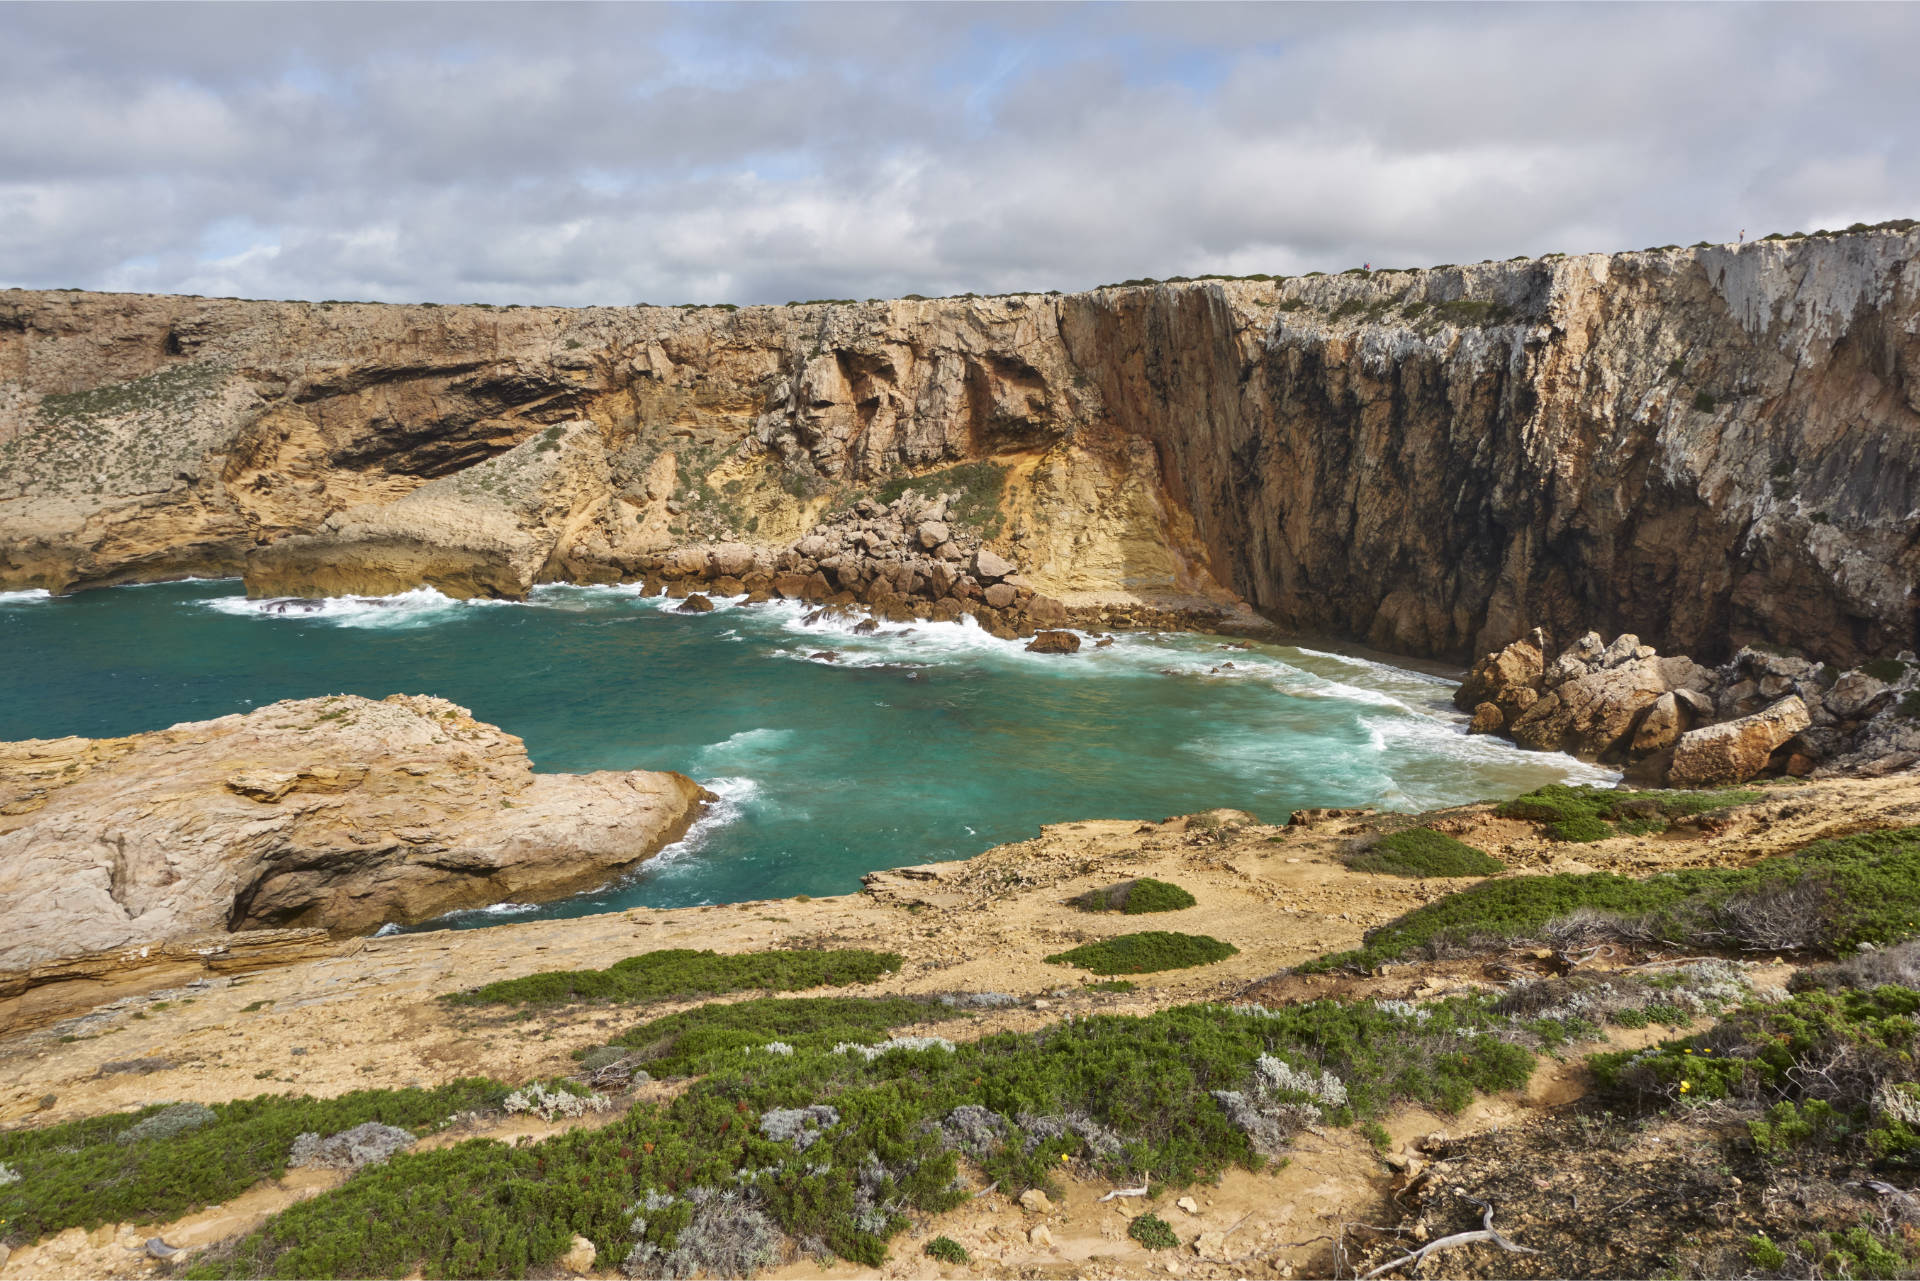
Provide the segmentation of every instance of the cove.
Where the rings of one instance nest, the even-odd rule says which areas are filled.
[[[539,587],[526,603],[455,602],[427,589],[374,600],[248,601],[237,583],[205,581],[108,589],[59,598],[29,592],[0,595],[0,738],[119,735],[237,712],[280,699],[335,693],[442,695],[523,738],[538,770],[680,769],[722,797],[692,833],[615,886],[548,905],[500,905],[444,924],[851,892],[871,869],[956,858],[1035,835],[1042,824],[1097,818],[1156,818],[1226,805],[1275,821],[1307,806],[1369,806],[1410,811],[1510,794],[1553,781],[1604,781],[1614,776],[1567,757],[1524,752],[1500,740],[1467,737],[1444,679],[1354,657],[1198,635],[1126,634],[1072,656],[1031,655],[968,624],[885,625],[877,636],[856,636],[847,621],[807,626],[801,604],[721,602],[713,614],[678,614],[676,601],[641,598],[636,587]]]

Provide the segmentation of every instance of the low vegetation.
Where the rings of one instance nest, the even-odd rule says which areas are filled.
[[[576,1232],[594,1240],[602,1259],[641,1275],[733,1275],[778,1261],[788,1241],[873,1267],[912,1214],[945,1211],[972,1195],[957,1163],[963,1157],[1007,1195],[1047,1185],[1057,1171],[1180,1188],[1234,1166],[1257,1167],[1302,1126],[1360,1124],[1404,1100],[1455,1111],[1478,1093],[1523,1085],[1532,1070],[1532,1053],[1489,1034],[1503,1022],[1481,1000],[1451,1000],[1409,1014],[1367,1003],[1319,1001],[1279,1010],[1190,1006],[1141,1017],[1099,1016],[966,1042],[889,1037],[883,1024],[903,1013],[917,1021],[942,1004],[865,1001],[765,998],[704,1009],[705,1027],[737,1038],[689,1055],[682,1015],[647,1023],[622,1040],[671,1042],[666,1056],[707,1073],[668,1104],[636,1103],[620,1121],[521,1147],[477,1139],[445,1150],[400,1154],[328,1193],[285,1210],[258,1231],[193,1265],[189,1276],[521,1275],[551,1267]],[[867,1052],[820,1042],[852,1028]]]
[[[742,990],[784,991],[868,982],[899,969],[900,955],[860,950],[785,950],[732,954],[672,948],[633,956],[602,970],[546,972],[498,982],[442,998],[454,1005],[549,1005],[588,1000],[634,1003],[722,994]]]
[[[1762,792],[1748,789],[1694,791],[1678,790],[1623,790],[1553,783],[1521,796],[1499,807],[1499,816],[1543,822],[1548,836],[1568,842],[1590,842],[1618,835],[1646,835],[1666,830],[1674,820],[1761,800]]]
[[[915,477],[900,477],[883,482],[873,491],[878,502],[890,505],[910,489],[925,497],[943,492],[958,493],[949,506],[949,520],[990,539],[997,537],[1002,527],[1001,504],[1008,469],[1004,465],[983,460],[960,464],[940,471]]]
[[[1506,865],[1477,849],[1448,835],[1429,828],[1416,827],[1384,835],[1345,860],[1356,871],[1411,877],[1487,877],[1506,870]]]
[[[1143,877],[1084,893],[1071,900],[1072,905],[1084,912],[1119,912],[1125,914],[1142,914],[1181,910],[1195,906],[1197,901],[1191,893],[1177,885],[1152,878]]]
[[[1102,975],[1136,974],[1191,967],[1218,962],[1238,953],[1237,947],[1208,936],[1159,931],[1150,931],[1119,936],[1086,944],[1045,958],[1049,963],[1072,965]]]
[[[1882,945],[1907,937],[1920,921],[1920,828],[1905,828],[1816,842],[1790,855],[1763,860],[1745,868],[1681,869],[1638,880],[1607,873],[1567,874],[1495,879],[1426,905],[1368,933],[1362,948],[1325,957],[1298,968],[1304,973],[1345,968],[1371,970],[1389,962],[1474,954],[1529,940],[1579,945],[1610,939],[1715,950],[1846,952],[1863,943]]]
[[[356,1091],[332,1099],[270,1095],[211,1105],[156,1105],[133,1112],[94,1117],[43,1128],[0,1132],[0,1163],[20,1177],[0,1185],[0,1232],[9,1240],[29,1240],[70,1227],[92,1228],[107,1222],[155,1222],[227,1200],[258,1181],[285,1174],[296,1137],[303,1133],[329,1135],[369,1121],[421,1132],[458,1112],[500,1106],[509,1089],[490,1080],[465,1079],[434,1089]]]

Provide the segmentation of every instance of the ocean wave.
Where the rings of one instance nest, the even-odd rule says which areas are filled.
[[[484,599],[458,600],[429,587],[420,587],[395,595],[252,599],[238,596],[214,598],[203,602],[206,607],[229,616],[315,621],[342,627],[367,628],[405,628],[422,626],[458,616],[461,611],[482,607],[511,605],[517,602]]]
[[[754,778],[743,776],[726,776],[706,779],[701,784],[716,797],[680,839],[664,847],[628,874],[628,880],[688,861],[705,848],[722,829],[738,821],[761,793],[761,786]]]
[[[10,591],[0,591],[0,606],[30,604],[52,599],[52,593],[45,589],[21,589]]]

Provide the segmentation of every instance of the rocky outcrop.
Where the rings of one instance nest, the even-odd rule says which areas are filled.
[[[668,773],[533,774],[522,742],[442,699],[397,695],[380,701],[344,696],[281,702],[251,712],[120,739],[30,740],[0,745],[0,974],[73,969],[76,958],[172,946],[225,934],[306,927],[350,934],[493,902],[550,897],[603,883],[681,835],[709,796],[688,778]]]
[[[542,309],[286,303],[5,291],[0,302],[0,587],[78,587],[191,574],[244,574],[257,594],[376,591],[427,581],[453,594],[517,595],[536,581],[641,578],[644,562],[696,545],[743,543],[775,555],[860,497],[912,478],[986,499],[934,525],[964,526],[1050,598],[1241,597],[1290,628],[1354,637],[1386,650],[1467,660],[1542,627],[1556,634],[1630,631],[1658,649],[1720,663],[1747,642],[1768,641],[1850,666],[1915,646],[1920,553],[1909,515],[1920,503],[1920,231],[1892,229],[1784,241],[1279,280],[1203,281],[1039,295],[787,307]]]
[[[1799,775],[1884,774],[1920,763],[1920,664],[1910,652],[1850,672],[1771,650],[1744,648],[1719,668],[1704,668],[1683,657],[1662,657],[1630,633],[1608,642],[1589,632],[1550,661],[1542,661],[1552,646],[1539,629],[1480,660],[1456,692],[1455,705],[1472,714],[1469,733],[1504,733],[1525,748],[1564,752],[1624,768],[1630,780],[1688,787],[1725,785],[1773,772]]]

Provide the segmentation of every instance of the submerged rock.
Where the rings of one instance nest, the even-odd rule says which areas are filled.
[[[1068,631],[1051,630],[1038,632],[1025,648],[1029,652],[1056,654],[1068,654],[1077,653],[1081,647],[1081,639],[1077,634]]]

